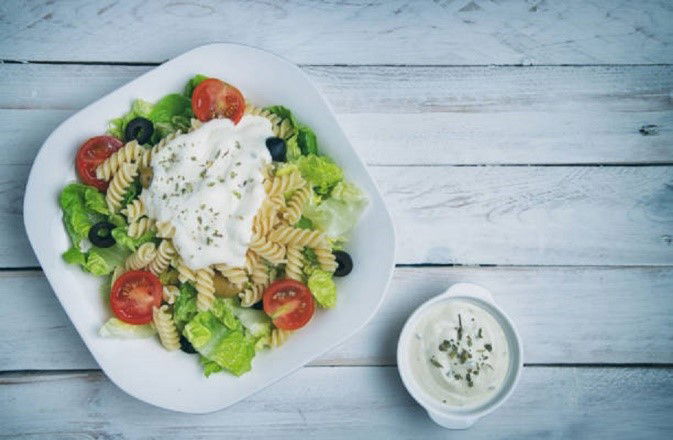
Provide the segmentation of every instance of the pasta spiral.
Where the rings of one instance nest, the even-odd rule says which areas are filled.
[[[281,196],[286,192],[296,189],[305,185],[305,182],[298,171],[294,171],[280,176],[275,176],[273,180],[264,182],[265,189],[270,198],[277,196]]]
[[[121,212],[123,214],[127,217],[128,222],[131,223],[135,221],[141,217],[144,216],[146,212],[144,204],[141,199],[135,199],[126,206]]]
[[[180,294],[180,291],[178,287],[173,285],[168,285],[163,287],[163,301],[167,303],[172,305]]]
[[[277,328],[273,328],[271,332],[269,344],[272,348],[276,348],[284,344],[289,337],[292,331]]]
[[[161,342],[166,349],[170,351],[176,350],[180,348],[180,337],[172,317],[168,310],[168,306],[164,305],[159,308],[155,307],[153,309],[153,321]]]
[[[145,267],[155,258],[156,254],[156,249],[154,243],[148,242],[143,244],[132,254],[126,259],[125,264],[125,268],[128,270],[139,270]]]
[[[285,254],[285,247],[279,243],[268,241],[263,237],[258,235],[254,235],[249,247],[259,255],[265,258],[270,262],[274,264],[279,264],[284,262]]]
[[[277,209],[269,200],[265,200],[253,219],[253,232],[262,236],[266,236],[269,232],[276,224],[278,222]]]
[[[285,269],[285,274],[287,278],[293,279],[302,282],[304,277],[302,269],[303,263],[302,247],[297,245],[287,245],[287,261]]]
[[[131,223],[128,228],[128,235],[133,238],[140,238],[142,235],[151,230],[155,227],[155,220],[145,217],[143,217]]]
[[[117,171],[124,164],[134,162],[141,166],[148,166],[151,158],[151,151],[138,144],[136,140],[129,142],[115,152],[96,168],[96,176],[98,179],[107,181],[110,180]]]
[[[240,297],[242,307],[250,307],[255,304],[261,301],[266,285],[252,285],[239,294],[239,299]]]
[[[286,140],[294,134],[294,128],[292,122],[287,118],[283,118],[261,107],[258,107],[250,103],[246,103],[245,114],[265,117],[271,122],[272,130],[276,136]]]
[[[158,276],[162,273],[167,269],[169,265],[171,260],[176,253],[174,248],[170,240],[162,240],[158,247],[156,255],[154,259],[149,263],[148,267],[149,271]]]
[[[282,213],[286,221],[290,224],[295,224],[300,218],[305,205],[311,194],[311,190],[309,186],[304,186],[295,191],[291,197]]]
[[[313,249],[317,258],[319,264],[322,270],[333,273],[337,268],[338,264],[337,263],[334,255],[329,247],[319,247]]]
[[[160,238],[164,238],[168,239],[172,238],[175,234],[175,227],[168,221],[157,221],[156,224],[157,232],[156,236]]]
[[[241,287],[248,281],[248,277],[246,273],[245,269],[239,267],[235,267],[224,264],[219,264],[214,266],[219,272],[233,284],[237,287]]]
[[[266,266],[253,251],[249,250],[246,255],[246,270],[251,280],[254,285],[264,285],[268,284],[269,280],[269,274]]]
[[[183,283],[188,281],[193,282],[197,279],[194,271],[187,266],[182,259],[177,259],[175,266],[178,272],[178,280]]]
[[[123,163],[117,173],[114,174],[106,193],[106,200],[108,207],[111,212],[115,212],[120,208],[122,200],[126,191],[131,184],[138,173],[138,165],[134,163]]]
[[[283,244],[292,244],[314,248],[328,247],[328,242],[324,235],[320,231],[314,230],[294,228],[294,227],[286,225],[281,225],[269,233],[268,238],[271,242]]]
[[[213,278],[214,274],[213,270],[210,268],[196,270],[195,277],[195,285],[197,292],[197,309],[200,311],[206,311],[210,309],[215,299],[214,293],[215,291]]]

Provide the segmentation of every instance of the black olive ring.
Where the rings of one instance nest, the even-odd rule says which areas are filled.
[[[91,227],[88,236],[89,239],[94,246],[101,248],[105,248],[113,246],[116,242],[111,233],[115,226],[108,222],[103,221],[96,224]]]
[[[152,121],[142,117],[137,117],[127,123],[124,134],[126,142],[129,142],[135,140],[141,145],[149,142],[154,131],[154,127]]]

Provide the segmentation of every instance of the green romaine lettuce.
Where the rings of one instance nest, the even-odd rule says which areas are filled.
[[[225,369],[215,362],[210,360],[203,356],[199,355],[199,360],[203,368],[204,374],[207,378],[212,374],[223,371]]]
[[[86,265],[86,254],[81,251],[79,247],[73,246],[61,256],[69,264]]]
[[[306,206],[303,215],[313,222],[314,226],[323,231],[330,237],[335,238],[341,237],[352,229],[367,203],[367,200],[363,193],[354,185],[346,182],[339,182],[331,192],[329,197],[319,203],[315,203],[312,199]]]
[[[303,155],[318,154],[318,146],[317,137],[311,128],[297,121],[290,110],[283,106],[278,105],[267,107],[266,110],[278,116],[291,122],[293,129],[292,133],[286,140],[286,144],[287,150],[286,154],[287,160],[291,162]]]
[[[114,246],[107,248],[100,248],[94,247],[87,253],[86,262],[83,266],[85,270],[100,276],[110,274],[116,266],[122,266],[127,258],[130,254],[129,250],[119,244],[115,244]]]
[[[135,325],[126,323],[114,317],[108,320],[99,330],[98,335],[105,338],[119,338],[123,339],[146,338],[153,336],[156,332],[155,328],[150,324],[142,325]]]
[[[271,319],[261,310],[241,307],[239,301],[234,298],[227,298],[218,301],[232,312],[235,317],[239,320],[242,325],[253,337],[258,338],[269,336],[271,332]]]
[[[306,156],[301,156],[294,162],[297,166],[301,174],[315,189],[318,194],[323,195],[328,194],[336,184],[343,180],[344,175],[343,170],[326,156],[318,156],[314,154]]]
[[[173,318],[178,329],[182,329],[197,313],[196,298],[197,293],[195,288],[189,283],[184,283],[180,285],[180,295],[177,297],[173,306]]]
[[[337,293],[336,285],[333,279],[333,275],[331,273],[318,269],[317,269],[308,277],[307,286],[320,306],[326,308],[332,308],[336,305]]]
[[[66,186],[62,191],[59,197],[59,204],[63,212],[63,218],[66,229],[74,246],[79,248],[81,243],[88,235],[91,226],[101,221],[105,220],[105,216],[96,210],[87,208],[86,195],[92,191],[98,192],[97,189],[81,184],[73,183]],[[92,201],[96,198],[90,195],[89,198]],[[96,202],[89,202],[95,205]]]
[[[88,210],[99,213],[104,215],[108,215],[110,214],[106,203],[105,196],[94,187],[86,187],[84,194],[84,198],[85,206]]]
[[[243,329],[232,330],[225,326],[212,312],[198,312],[195,317],[184,326],[183,334],[200,354],[209,360],[214,362],[225,369],[238,376],[250,370],[252,360],[255,354],[255,339],[245,335]]]
[[[155,231],[149,230],[142,235],[138,238],[133,238],[128,235],[128,227],[124,226],[125,227],[117,227],[112,230],[111,233],[112,236],[118,244],[125,247],[131,251],[135,252],[139,246],[145,243],[153,240],[155,236]]]

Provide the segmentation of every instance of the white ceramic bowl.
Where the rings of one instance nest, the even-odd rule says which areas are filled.
[[[523,364],[522,344],[515,328],[507,316],[495,303],[492,296],[488,290],[478,285],[466,283],[459,283],[453,285],[445,292],[429,300],[416,309],[405,324],[399,338],[397,352],[397,364],[400,375],[405,386],[414,399],[425,409],[432,420],[441,426],[451,429],[466,429],[473,425],[477,420],[496,409],[510,396],[518,381]],[[433,304],[451,299],[462,299],[470,301],[483,308],[492,315],[501,326],[508,341],[510,360],[508,371],[501,389],[490,399],[477,407],[462,409],[450,409],[446,406],[429,395],[423,388],[418,385],[410,367],[409,356],[409,345],[418,321]]]
[[[210,412],[230,405],[271,384],[347,339],[371,319],[381,304],[394,268],[394,231],[390,216],[373,180],[341,129],[329,105],[307,76],[295,65],[267,52],[245,46],[229,44],[214,44],[196,48],[161,65],[88,106],[61,124],[48,138],[37,155],[30,174],[24,201],[24,222],[33,249],[54,291],[84,342],[107,376],[122,389],[136,398],[163,408],[192,413]],[[100,280],[62,261],[61,255],[69,246],[57,200],[59,192],[70,181],[75,180],[74,159],[77,149],[87,138],[104,133],[107,121],[128,111],[133,100],[139,98],[155,101],[165,94],[182,91],[188,79],[198,73],[220,78],[237,86],[250,101],[259,105],[282,104],[293,110],[299,119],[315,130],[322,150],[344,168],[347,179],[355,182],[368,196],[369,204],[358,224],[347,247],[355,262],[354,271],[347,277],[338,279],[338,303],[335,309],[318,312],[309,325],[295,333],[283,347],[256,355],[253,370],[239,378],[226,374],[217,374],[205,379],[196,358],[180,352],[167,352],[155,340],[119,340],[98,338],[97,330],[111,315],[106,299],[99,294]]]

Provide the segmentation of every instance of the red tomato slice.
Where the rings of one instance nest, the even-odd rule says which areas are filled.
[[[116,317],[125,322],[132,324],[149,324],[152,320],[152,315],[153,307],[159,307],[162,300],[162,285],[159,279],[150,272],[141,270],[127,272],[121,275],[115,282],[111,289],[110,300],[112,311]]]
[[[123,146],[123,142],[116,138],[111,136],[104,135],[91,138],[84,143],[77,152],[76,159],[76,169],[80,178],[85,184],[93,186],[102,191],[106,190],[109,183],[96,178],[96,168],[104,161]]]
[[[219,117],[223,117],[231,119],[234,123],[238,123],[242,117],[245,109],[245,101],[243,96],[237,88],[227,83],[215,78],[210,78],[201,82],[194,90],[192,96],[192,108],[193,112],[198,119],[203,122]]]
[[[274,324],[277,328],[288,330],[295,330],[300,328],[307,324],[311,319],[315,310],[315,302],[312,294],[306,285],[298,281],[290,279],[282,279],[275,282],[268,286],[263,295],[263,306],[265,313],[271,317]]]

